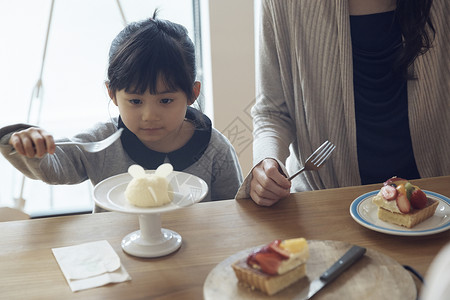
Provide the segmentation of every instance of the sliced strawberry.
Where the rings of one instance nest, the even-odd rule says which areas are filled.
[[[282,241],[279,239],[277,239],[273,241],[269,244],[269,246],[273,244],[274,245],[279,246],[280,245]]]
[[[278,273],[278,269],[281,263],[281,260],[277,253],[269,252],[267,253],[256,253],[254,256],[254,260],[257,261],[261,269],[264,273],[272,275],[276,275]]]
[[[411,204],[406,195],[406,193],[399,193],[396,199],[396,203],[401,213],[409,213],[411,208]]]
[[[258,252],[264,253],[271,252],[271,250],[269,246],[271,245],[269,244],[270,245],[266,245],[261,248],[257,251],[255,252],[257,252],[260,253]]]
[[[383,183],[384,186],[389,185],[391,185],[395,187],[402,183],[404,184],[408,181],[404,179],[399,177],[394,176]]]
[[[390,201],[395,200],[398,194],[397,190],[395,187],[388,185],[381,187],[381,193],[385,200]]]
[[[281,244],[281,240],[275,240],[269,244],[266,245],[262,247],[257,251],[255,252],[261,253],[274,252],[274,249],[273,251],[272,247],[277,246]]]
[[[410,199],[411,204],[413,208],[419,209],[423,209],[427,204],[427,199],[426,195],[423,191],[419,189],[415,189],[411,194]]]
[[[255,260],[255,258],[256,252],[251,253],[249,256],[248,256],[246,261],[249,266],[252,266],[259,263]]]
[[[270,250],[271,250],[276,253],[280,255],[282,259],[288,259],[290,256],[290,252],[280,247],[279,244],[275,243],[270,243],[269,246]]]

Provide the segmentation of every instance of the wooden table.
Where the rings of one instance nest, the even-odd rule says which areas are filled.
[[[411,265],[424,276],[435,254],[450,240],[450,230],[433,235],[416,237],[394,236],[373,231],[361,226],[352,219],[349,213],[349,206],[354,199],[364,193],[378,189],[379,184],[294,194],[272,207],[259,207],[250,200],[229,200],[210,203],[203,203],[161,215],[162,226],[180,233],[184,242],[177,252],[161,258],[143,259],[130,256],[123,252],[120,245],[122,238],[139,227],[137,215],[114,213],[104,213],[7,222],[0,223],[0,294],[2,299],[202,299],[203,284],[209,272],[220,262],[229,256],[244,249],[269,242],[273,239],[282,239],[302,236],[312,240],[339,240],[373,249],[392,257],[401,264]],[[72,245],[106,239],[119,255],[132,280],[124,283],[114,284],[73,293],[68,286],[52,253],[51,248]],[[424,189],[450,196],[450,176],[413,181]]]

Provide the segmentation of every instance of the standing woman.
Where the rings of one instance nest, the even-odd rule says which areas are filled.
[[[252,110],[254,130],[254,167],[238,191],[237,198],[251,197],[258,204],[268,206],[295,192],[382,182],[393,175],[410,179],[446,175],[450,175],[450,125],[449,99],[450,91],[450,46],[449,0],[335,0],[286,1],[268,0],[262,2],[257,75],[258,100]],[[285,178],[302,167],[306,158],[325,140],[329,140],[337,146],[331,158],[321,170],[312,172],[304,172],[290,182]]]

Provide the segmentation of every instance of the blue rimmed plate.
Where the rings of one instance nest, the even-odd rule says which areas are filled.
[[[450,229],[450,200],[449,198],[434,192],[423,190],[428,197],[438,201],[439,203],[433,216],[410,229],[400,226],[392,224],[379,220],[377,214],[378,207],[372,203],[372,199],[378,192],[378,190],[361,195],[353,201],[350,207],[350,214],[355,221],[361,225],[372,230],[392,235],[409,236],[421,236],[435,234]]]

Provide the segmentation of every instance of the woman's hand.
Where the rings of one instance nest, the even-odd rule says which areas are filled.
[[[255,202],[259,205],[266,206],[270,206],[277,202],[281,199],[287,197],[290,193],[291,182],[280,172],[279,165],[275,159],[265,159],[252,169],[252,179],[250,185],[250,195],[254,202]]]
[[[39,157],[43,157],[46,153],[53,154],[55,151],[55,145],[54,141],[53,136],[49,134],[44,130],[40,128],[36,127],[30,127],[30,128],[20,131],[13,133],[9,141],[9,144],[12,145],[19,154],[24,155],[30,158]]]

